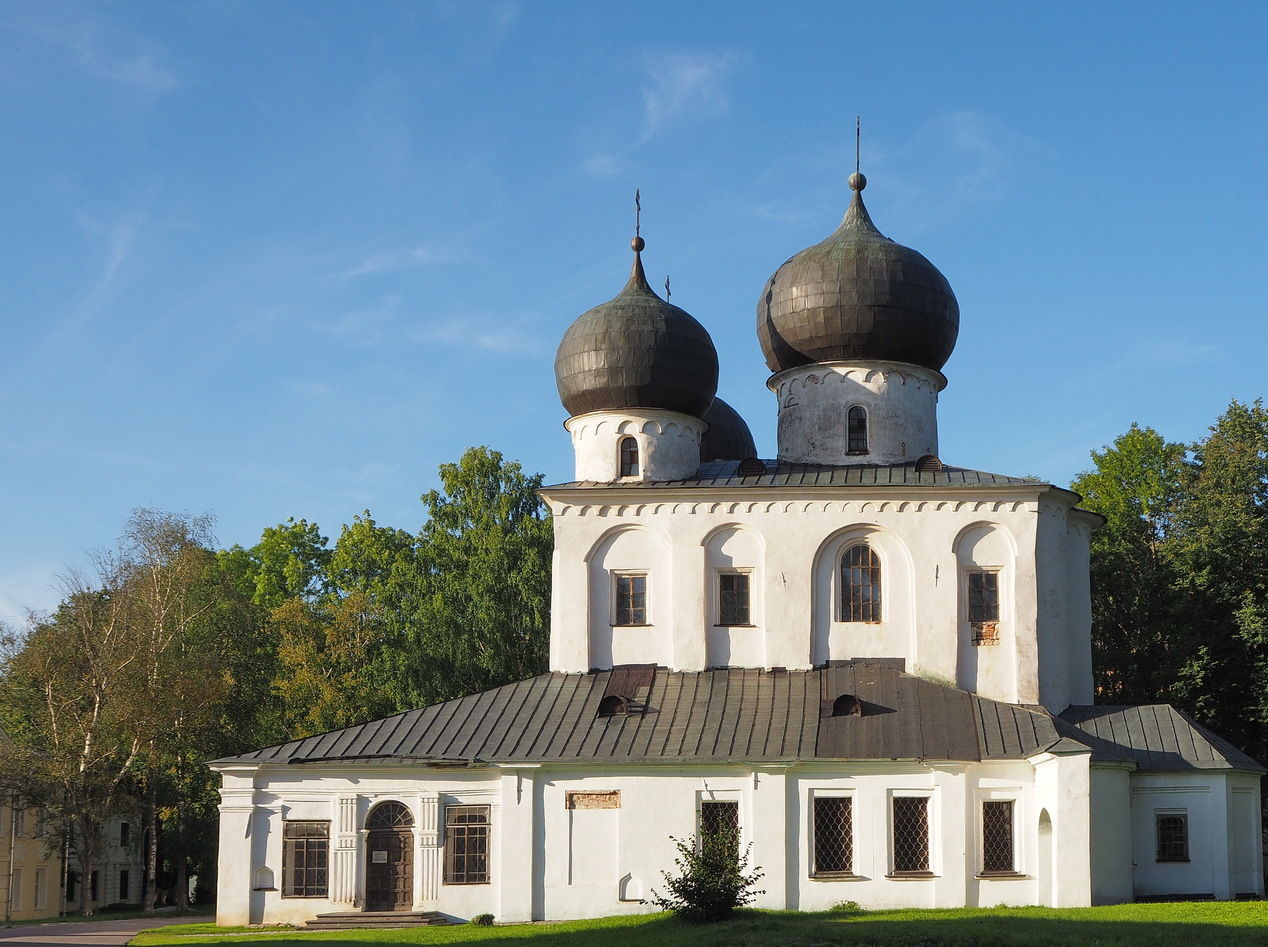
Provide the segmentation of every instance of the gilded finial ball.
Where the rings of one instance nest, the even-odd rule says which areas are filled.
[[[851,189],[857,191],[861,191],[867,186],[867,179],[862,173],[854,172],[848,177],[848,184]]]
[[[641,236],[637,236],[631,240],[631,247],[634,252],[641,252],[645,247],[645,241]]]

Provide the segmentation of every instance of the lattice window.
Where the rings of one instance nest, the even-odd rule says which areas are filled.
[[[367,829],[392,829],[410,827],[415,823],[407,806],[397,801],[390,801],[378,804],[370,812],[366,825]]]
[[[640,472],[639,461],[639,452],[637,440],[633,437],[622,437],[619,446],[620,477],[638,477]]]
[[[905,797],[897,796],[892,798],[893,866],[894,873],[915,872],[928,872],[929,866],[928,798],[924,797]]]
[[[1189,862],[1187,820],[1187,813],[1157,813],[1155,817],[1156,843],[1156,862]]]
[[[847,453],[855,455],[868,453],[867,432],[867,416],[864,408],[856,405],[850,408],[847,415]]]
[[[617,574],[614,576],[615,588],[614,592],[615,602],[614,625],[620,626],[641,625],[647,624],[647,574]]]
[[[1013,809],[1014,805],[1012,801],[984,801],[982,809],[982,871],[987,872],[1015,872],[1013,828]]]
[[[725,846],[738,856],[739,848],[739,801],[702,801],[700,809],[700,840],[702,848],[711,845]]]
[[[813,801],[814,837],[814,862],[813,873],[817,875],[852,874],[852,799],[848,797],[828,797],[816,796]]]
[[[972,632],[972,644],[977,645],[994,645],[999,643],[999,573],[992,571],[973,571],[968,573],[968,618]]]
[[[867,544],[857,544],[846,549],[841,559],[841,597],[840,620],[846,622],[879,622],[881,618],[881,570],[879,558]]]
[[[751,623],[750,597],[750,574],[742,572],[720,572],[718,576],[719,616],[719,624],[724,626],[733,625],[747,625]]]
[[[444,878],[445,884],[481,884],[489,882],[490,806],[446,806],[445,811],[445,824],[446,828]]]
[[[287,821],[283,823],[283,878],[282,897],[302,898],[326,897],[328,888],[327,876],[329,843],[329,821],[311,822]]]

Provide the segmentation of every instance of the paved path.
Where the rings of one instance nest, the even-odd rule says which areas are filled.
[[[124,945],[141,930],[168,925],[215,921],[213,917],[188,916],[176,917],[158,916],[122,920],[88,921],[34,925],[0,930],[0,945],[7,947],[11,944],[30,945]]]

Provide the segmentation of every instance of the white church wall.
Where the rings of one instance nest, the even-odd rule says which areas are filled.
[[[1134,890],[1137,897],[1201,895],[1224,899],[1240,894],[1263,894],[1262,868],[1257,857],[1259,846],[1258,819],[1259,777],[1248,774],[1202,771],[1177,772],[1139,772],[1131,775]],[[1179,816],[1186,822],[1187,857],[1169,861],[1171,856],[1159,851],[1158,818]]]
[[[1096,763],[1091,766],[1090,775],[1091,797],[1091,836],[1095,843],[1091,849],[1092,904],[1108,904],[1132,901],[1133,853],[1130,777],[1131,763]]]
[[[946,385],[946,379],[938,372],[905,363],[870,361],[857,363],[822,362],[790,369],[774,376],[767,383],[779,400],[778,431],[779,458],[783,461],[820,464],[844,464],[851,463],[890,464],[914,461],[924,455],[938,455],[936,412],[939,391]],[[849,448],[846,416],[855,405],[867,412],[867,453],[852,453]]]
[[[1090,753],[1082,752],[1069,754],[1042,753],[1031,759],[1035,772],[1036,804],[1039,810],[1036,822],[1037,854],[1035,865],[1038,904],[1060,908],[1090,906],[1092,894],[1091,861]]]
[[[564,424],[572,437],[575,456],[575,480],[605,483],[621,481],[660,481],[684,479],[693,475],[700,464],[700,442],[706,426],[700,419],[678,412],[640,408],[617,411],[598,411],[569,418]],[[621,476],[620,443],[627,436],[633,437],[638,445],[638,474],[627,477]]]
[[[1038,486],[1033,490],[1004,489],[993,495],[954,493],[920,499],[860,491],[843,500],[839,493],[766,500],[759,491],[675,492],[658,490],[574,494],[547,490],[556,530],[551,656],[553,670],[577,672],[624,663],[656,663],[684,671],[720,665],[807,668],[823,660],[859,657],[901,657],[914,670],[1005,701],[1041,702],[1041,644],[1037,636],[1041,619],[1053,631],[1052,662],[1070,666],[1057,680],[1091,672],[1086,578],[1071,576],[1066,564],[1086,556],[1087,532],[1040,532],[1037,500],[1043,495],[1058,507],[1073,496]],[[862,539],[874,545],[882,566],[882,621],[875,624],[836,622],[837,558],[849,542]],[[753,561],[753,627],[720,631],[715,628],[717,569],[743,559]],[[973,646],[967,613],[967,572],[978,568],[999,571],[1001,609],[998,645]],[[612,628],[612,575],[623,570],[646,570],[653,600],[651,624],[644,628]],[[1056,712],[1068,705],[1069,687],[1050,689]],[[1037,576],[1047,574],[1053,561],[1057,581],[1040,589]],[[1077,689],[1090,692],[1090,678]]]

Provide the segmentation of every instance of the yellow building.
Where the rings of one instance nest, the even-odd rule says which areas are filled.
[[[6,803],[0,805],[0,900],[4,905],[4,920],[8,922],[56,917],[60,912],[62,863],[56,840],[48,837],[44,830],[43,810],[16,808]]]

